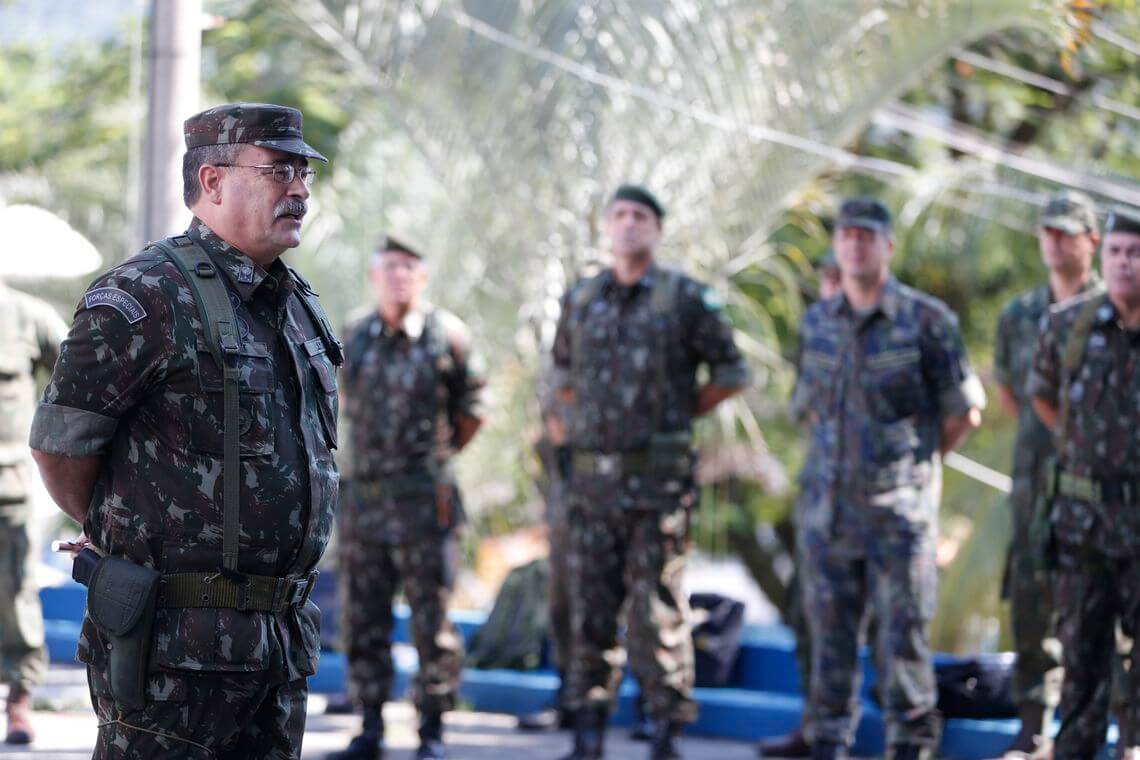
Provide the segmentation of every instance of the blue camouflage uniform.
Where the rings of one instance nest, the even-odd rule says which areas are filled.
[[[858,720],[858,654],[860,631],[869,601],[880,624],[876,646],[882,662],[881,691],[888,728],[887,743],[937,747],[940,727],[928,632],[936,601],[935,533],[940,486],[939,444],[942,421],[984,404],[984,392],[970,368],[954,314],[940,301],[889,279],[879,304],[866,313],[856,313],[843,294],[815,304],[803,316],[798,375],[791,412],[802,421],[811,418],[810,449],[800,478],[802,493],[796,512],[803,590],[812,643],[811,682],[805,729],[810,741],[851,745]]]

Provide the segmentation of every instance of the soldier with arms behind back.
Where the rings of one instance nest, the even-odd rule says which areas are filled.
[[[832,240],[841,272],[842,294],[809,307],[801,324],[799,372],[791,405],[794,416],[810,424],[809,450],[800,479],[801,492],[795,511],[802,590],[811,639],[812,661],[805,730],[815,759],[845,758],[858,722],[858,649],[868,604],[877,623],[876,659],[882,664],[880,686],[887,727],[888,759],[912,760],[933,755],[939,744],[940,726],[928,627],[934,611],[936,578],[934,548],[940,480],[939,455],[954,448],[979,421],[984,394],[968,363],[953,313],[938,300],[903,285],[890,275],[889,264],[894,247],[889,211],[876,199],[856,198],[841,204]]]
[[[679,757],[675,737],[682,725],[695,719],[696,705],[691,696],[694,666],[688,607],[681,588],[690,509],[695,499],[691,429],[693,420],[744,388],[751,379],[715,290],[656,262],[653,253],[662,231],[663,207],[647,190],[623,185],[606,207],[606,225],[613,252],[613,266],[596,276],[576,283],[564,298],[553,349],[556,385],[569,405],[567,439],[572,450],[569,501],[572,642],[568,678],[568,706],[577,713],[572,760],[602,757],[605,726],[626,657],[618,641],[618,616],[628,596],[628,651],[649,712],[656,725],[650,756],[658,760]],[[697,369],[702,364],[709,366],[709,384],[697,387]]]
[[[1100,255],[1106,293],[1093,292],[1053,307],[1044,319],[1026,389],[1043,424],[1054,432],[1057,461],[1048,489],[1057,633],[1062,646],[1064,677],[1060,701],[1061,727],[1054,741],[1054,759],[1094,757],[1105,742],[1109,705],[1100,695],[1110,679],[1117,624],[1131,635],[1140,623],[1140,422],[1140,232],[1140,214],[1116,211],[1107,220]],[[1133,670],[1124,680],[1117,754],[1122,757],[1140,747],[1136,711],[1140,703],[1140,681]],[[1137,654],[1135,637],[1130,655],[1134,664]]]
[[[31,446],[50,493],[64,511],[83,525],[91,547],[77,556],[77,574],[91,550],[103,556],[87,574],[88,602],[77,655],[87,666],[91,695],[100,724],[94,758],[299,758],[306,717],[307,677],[315,672],[319,655],[319,611],[309,599],[317,564],[330,535],[339,479],[332,455],[336,440],[338,343],[311,287],[279,257],[298,244],[313,174],[308,159],[326,160],[302,140],[300,111],[275,105],[239,103],[212,108],[185,121],[184,200],[195,216],[185,234],[159,241],[98,278],[86,292],[32,425]]]
[[[442,714],[455,706],[464,657],[463,640],[447,618],[448,603],[455,579],[459,552],[457,533],[463,522],[463,510],[450,459],[471,441],[483,421],[482,390],[486,382],[483,359],[474,351],[470,331],[456,316],[423,300],[428,279],[420,247],[387,236],[383,239],[371,259],[369,274],[378,307],[352,328],[346,344],[345,399],[351,430],[351,466],[353,484],[347,535],[342,550],[346,651],[349,664],[350,695],[363,709],[363,730],[344,751],[330,755],[330,760],[369,760],[383,756],[382,704],[389,699],[395,674],[391,652],[394,596],[401,584],[411,610],[411,635],[420,661],[412,685],[412,699],[421,716],[417,758],[443,758]]]
[[[1052,587],[1046,566],[1045,548],[1036,541],[1032,525],[1047,475],[1051,475],[1054,458],[1052,433],[1039,422],[1024,388],[1031,367],[1041,321],[1051,305],[1100,286],[1092,265],[1100,234],[1092,200],[1082,194],[1071,192],[1052,197],[1041,211],[1038,235],[1041,257],[1049,273],[1047,282],[1013,299],[1002,311],[996,334],[994,364],[1001,406],[1018,420],[1014,451],[1013,490],[1010,497],[1012,532],[1003,591],[1010,602],[1011,625],[1017,656],[1014,673],[1014,690],[1022,728],[1006,752],[1034,753],[1046,747],[1046,727],[1060,699],[1060,646],[1053,627]]]
[[[68,328],[48,304],[0,283],[0,683],[8,684],[6,744],[28,744],[35,738],[31,718],[31,691],[42,682],[47,663],[42,613],[34,577],[34,557],[31,544],[32,506],[29,486],[27,437],[35,404],[35,370],[51,373]]]

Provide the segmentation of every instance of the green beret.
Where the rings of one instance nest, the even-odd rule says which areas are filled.
[[[638,203],[651,209],[659,220],[664,218],[665,210],[655,196],[646,189],[638,185],[625,184],[618,188],[611,199],[610,204],[618,200],[625,200]]]
[[[214,107],[190,117],[184,123],[184,137],[187,149],[212,145],[247,143],[288,153],[327,162],[326,158],[305,142],[302,136],[302,113],[297,109],[272,104],[252,103],[234,103]]]

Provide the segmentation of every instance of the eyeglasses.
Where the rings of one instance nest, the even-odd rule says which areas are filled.
[[[298,175],[306,187],[311,186],[317,173],[315,169],[309,167],[297,168],[293,164],[280,163],[276,164],[250,165],[222,164],[213,164],[220,167],[259,169],[273,177],[274,181],[287,185],[292,183]]]

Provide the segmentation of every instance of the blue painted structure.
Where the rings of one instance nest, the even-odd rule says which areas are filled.
[[[730,688],[696,689],[700,710],[699,720],[688,729],[693,733],[742,740],[753,740],[789,731],[798,725],[802,708],[792,633],[782,626],[746,628]],[[461,698],[475,710],[519,714],[534,710],[552,701],[559,680],[552,670],[524,671],[465,669]],[[75,583],[41,589],[49,651],[53,662],[72,662],[85,602],[85,589]],[[998,756],[1016,733],[1017,720],[984,721],[953,719],[946,723],[941,751],[943,757],[971,760]],[[877,755],[883,752],[883,721],[880,711],[866,696],[873,675],[867,658],[864,654],[864,701],[854,752],[860,755]],[[319,671],[308,680],[314,693],[343,693],[345,682],[345,658],[337,652],[323,651]],[[414,649],[400,645],[395,652],[397,671],[396,694],[402,694],[417,665]],[[612,720],[617,724],[631,723],[637,683],[628,677],[621,685],[618,708]],[[451,618],[469,642],[486,615],[468,611],[453,611]],[[408,642],[408,610],[397,609],[396,641]],[[330,579],[320,583],[314,597],[318,600],[330,593]]]

